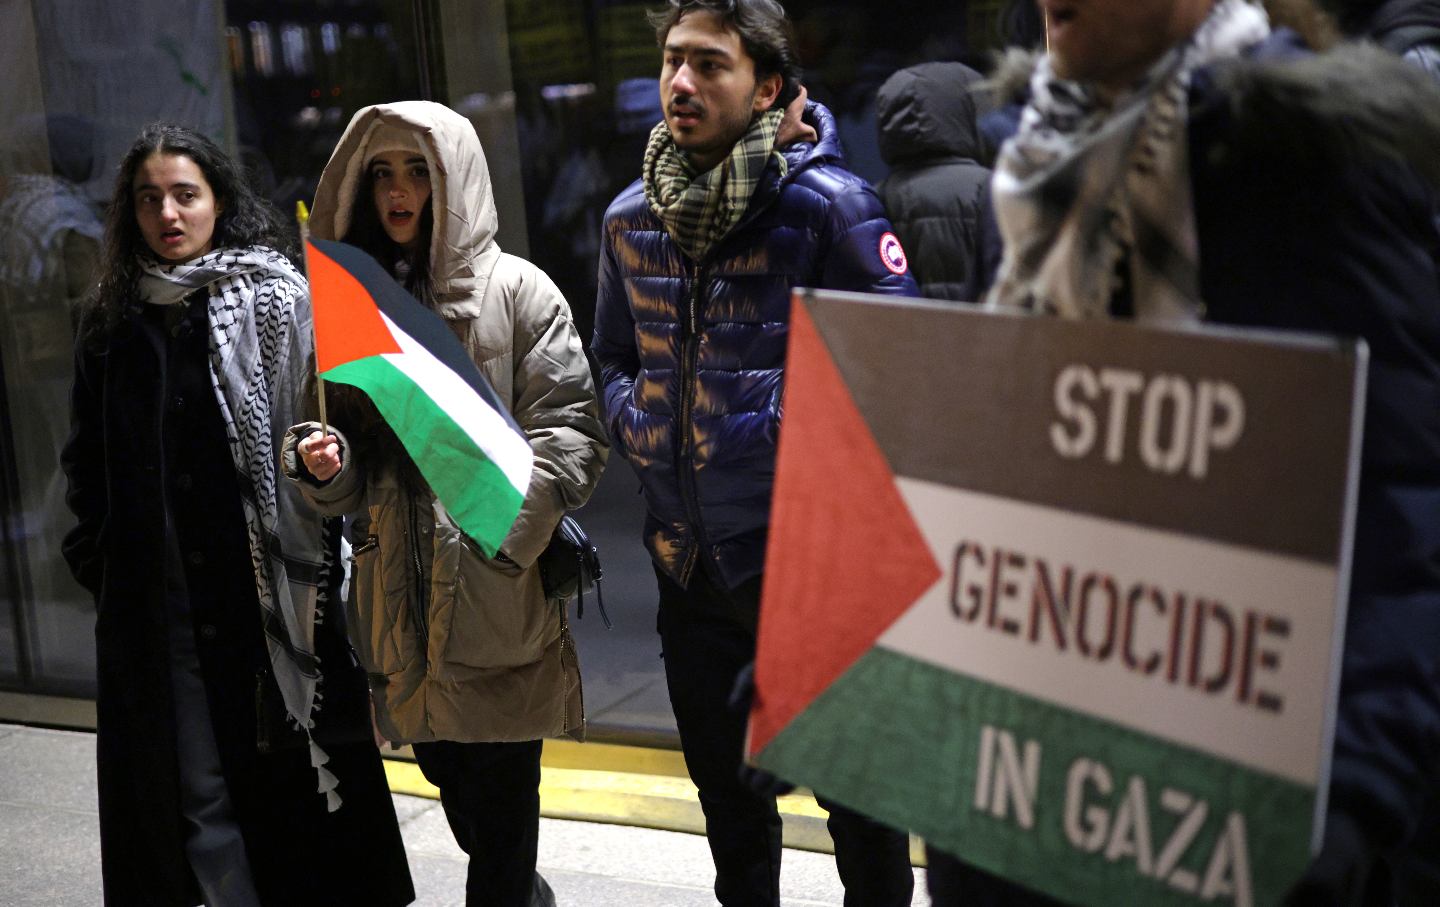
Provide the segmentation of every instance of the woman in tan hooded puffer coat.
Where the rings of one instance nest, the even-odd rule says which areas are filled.
[[[497,216],[484,154],[471,122],[438,103],[402,102],[364,108],[355,115],[321,176],[310,226],[315,237],[347,241],[369,251],[420,299],[448,322],[530,441],[535,456],[532,480],[519,517],[494,558],[489,558],[454,525],[369,400],[353,388],[327,384],[333,433],[323,437],[314,422],[292,428],[283,455],[287,471],[323,512],[354,514],[354,574],[348,632],[370,676],[378,731],[389,741],[412,744],[420,769],[437,788],[457,842],[470,854],[466,903],[513,907],[554,902],[536,872],[541,738],[566,734],[581,739],[584,727],[578,662],[562,602],[547,601],[535,563],[563,513],[583,505],[598,480],[608,451],[590,370],[565,299],[544,272],[496,246]]]

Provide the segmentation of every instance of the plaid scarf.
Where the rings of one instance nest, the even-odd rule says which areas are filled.
[[[727,158],[714,168],[698,175],[693,172],[684,153],[676,145],[665,122],[658,123],[652,131],[644,154],[642,177],[645,195],[650,208],[674,240],[692,260],[699,261],[736,226],[745,212],[772,154],[779,163],[781,176],[787,172],[786,160],[775,150],[775,141],[784,111],[772,109],[755,118],[744,136],[735,144]]]
[[[290,720],[309,735],[322,700],[320,664],[314,652],[314,627],[323,619],[324,593],[333,566],[331,536],[335,526],[324,521],[304,500],[292,482],[277,482],[277,452],[286,427],[298,421],[295,410],[311,366],[308,353],[310,323],[307,281],[281,253],[265,247],[217,250],[184,265],[144,261],[139,295],[152,305],[177,304],[199,287],[209,288],[210,378],[225,426],[246,517],[257,593],[270,662]],[[310,738],[310,758],[331,812],[340,806],[336,777],[323,766],[329,756]]]
[[[1193,71],[1212,62],[1234,57],[1270,33],[1265,11],[1245,0],[1220,0],[1194,34],[1159,60],[1132,91],[1109,102],[1088,86],[1056,78],[1048,57],[1042,59],[1031,81],[1032,97],[1015,138],[1005,146],[993,178],[993,194],[1006,252],[990,304],[1076,318],[1106,317],[1112,297],[1129,290],[1137,319],[1176,323],[1195,321],[1204,310],[1199,295],[1199,253],[1190,188],[1186,122],[1188,93]]]

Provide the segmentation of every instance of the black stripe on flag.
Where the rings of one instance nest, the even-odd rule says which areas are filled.
[[[524,434],[490,384],[475,364],[453,331],[440,315],[427,308],[406,290],[368,253],[350,244],[311,238],[311,244],[342,267],[361,284],[383,313],[401,330],[427,349],[435,358],[460,377],[489,405],[500,414],[517,434]]]

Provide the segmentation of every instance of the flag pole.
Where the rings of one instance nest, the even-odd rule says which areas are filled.
[[[309,211],[303,200],[296,200],[296,213],[302,245],[302,251],[307,283],[311,280],[309,264]],[[322,435],[326,436],[330,434],[328,427],[324,381],[320,374],[318,358],[318,340],[312,315],[312,341],[314,341],[316,352],[316,375],[319,415],[322,428]]]

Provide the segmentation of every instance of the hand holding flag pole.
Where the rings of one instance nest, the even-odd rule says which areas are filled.
[[[303,213],[300,226],[306,233],[306,263],[315,331],[317,376],[357,388],[365,394],[394,433],[454,523],[492,557],[498,552],[522,508],[531,480],[535,457],[526,435],[445,319],[416,300],[367,252],[344,243],[309,238]]]
[[[296,200],[296,214],[301,240],[307,283],[311,283],[309,252],[310,248],[309,225],[309,211],[303,200]],[[318,331],[312,318],[312,338],[315,342],[317,353],[315,361],[319,414],[322,436],[329,436],[325,394],[324,379],[321,375],[318,353]]]

